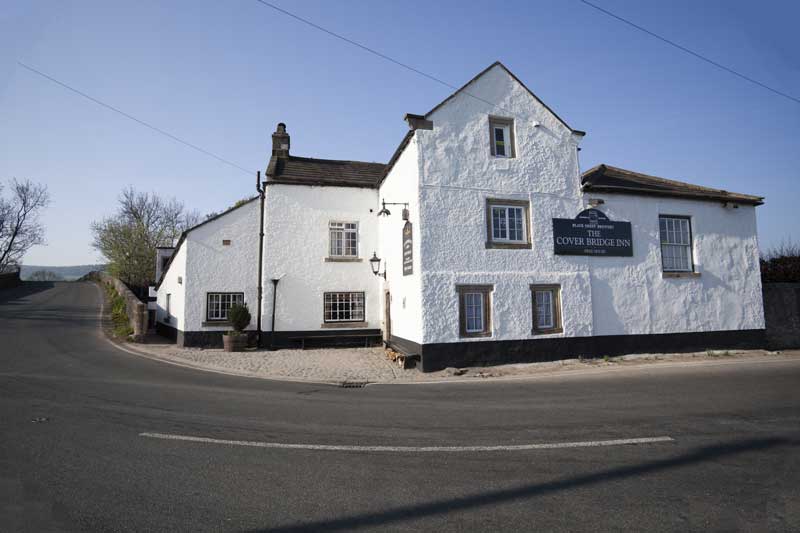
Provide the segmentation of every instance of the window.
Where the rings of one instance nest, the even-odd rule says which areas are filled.
[[[563,331],[561,320],[560,289],[560,285],[541,285],[535,284],[530,286],[532,295],[533,323],[533,334],[554,333],[559,333]]]
[[[490,117],[489,123],[490,125],[490,143],[492,156],[500,158],[511,158],[515,157],[515,152],[513,130],[513,120],[504,118],[494,117]]]
[[[328,323],[335,322],[361,322],[365,321],[365,296],[364,292],[328,292],[324,294],[324,322]]]
[[[358,227],[357,223],[351,222],[330,222],[329,228],[330,236],[330,248],[329,253],[330,257],[358,257]]]
[[[207,293],[207,321],[226,321],[228,318],[228,310],[235,304],[242,305],[244,302],[244,293]]]
[[[486,211],[487,217],[487,235],[486,248],[531,248],[529,216],[529,202],[517,200],[487,199]]]
[[[493,285],[462,285],[456,287],[459,295],[459,322],[460,336],[465,337],[484,337],[491,336],[491,302],[490,295],[493,289]]]
[[[659,219],[662,262],[663,272],[693,272],[691,223],[689,217],[675,216],[660,216]]]
[[[170,322],[171,312],[171,293],[166,294],[165,311],[165,315],[164,320],[165,324]]]

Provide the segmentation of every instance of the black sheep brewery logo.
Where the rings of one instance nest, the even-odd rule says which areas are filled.
[[[554,253],[558,255],[581,255],[629,257],[633,256],[631,222],[612,221],[603,213],[596,209],[590,208],[581,212],[573,219],[553,219]]]
[[[413,246],[412,225],[410,221],[407,221],[404,226],[402,235],[403,255],[403,275],[405,276],[413,274]]]

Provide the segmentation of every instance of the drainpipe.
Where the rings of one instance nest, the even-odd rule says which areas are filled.
[[[257,309],[257,346],[260,347],[262,338],[262,306],[263,284],[262,280],[263,266],[264,230],[264,217],[265,189],[261,182],[261,174],[258,170],[256,188],[259,193],[260,199],[260,215],[259,238],[258,269],[258,281],[257,298],[258,302]]]
[[[270,344],[270,349],[274,349],[275,318],[276,316],[276,306],[277,288],[280,278],[274,279],[271,279],[273,286],[273,294],[272,317],[271,327]]]

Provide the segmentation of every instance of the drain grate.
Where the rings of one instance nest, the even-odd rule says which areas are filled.
[[[343,381],[345,382],[341,382],[339,386],[342,388],[363,388],[369,383],[365,381]]]

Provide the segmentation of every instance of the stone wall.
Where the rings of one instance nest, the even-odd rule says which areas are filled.
[[[134,342],[141,342],[147,332],[148,316],[146,304],[140,301],[126,285],[122,281],[103,272],[96,272],[91,274],[91,278],[113,286],[117,292],[126,301],[126,310],[133,333],[132,337]]]
[[[767,342],[770,349],[800,348],[800,283],[763,283],[763,295]]]

